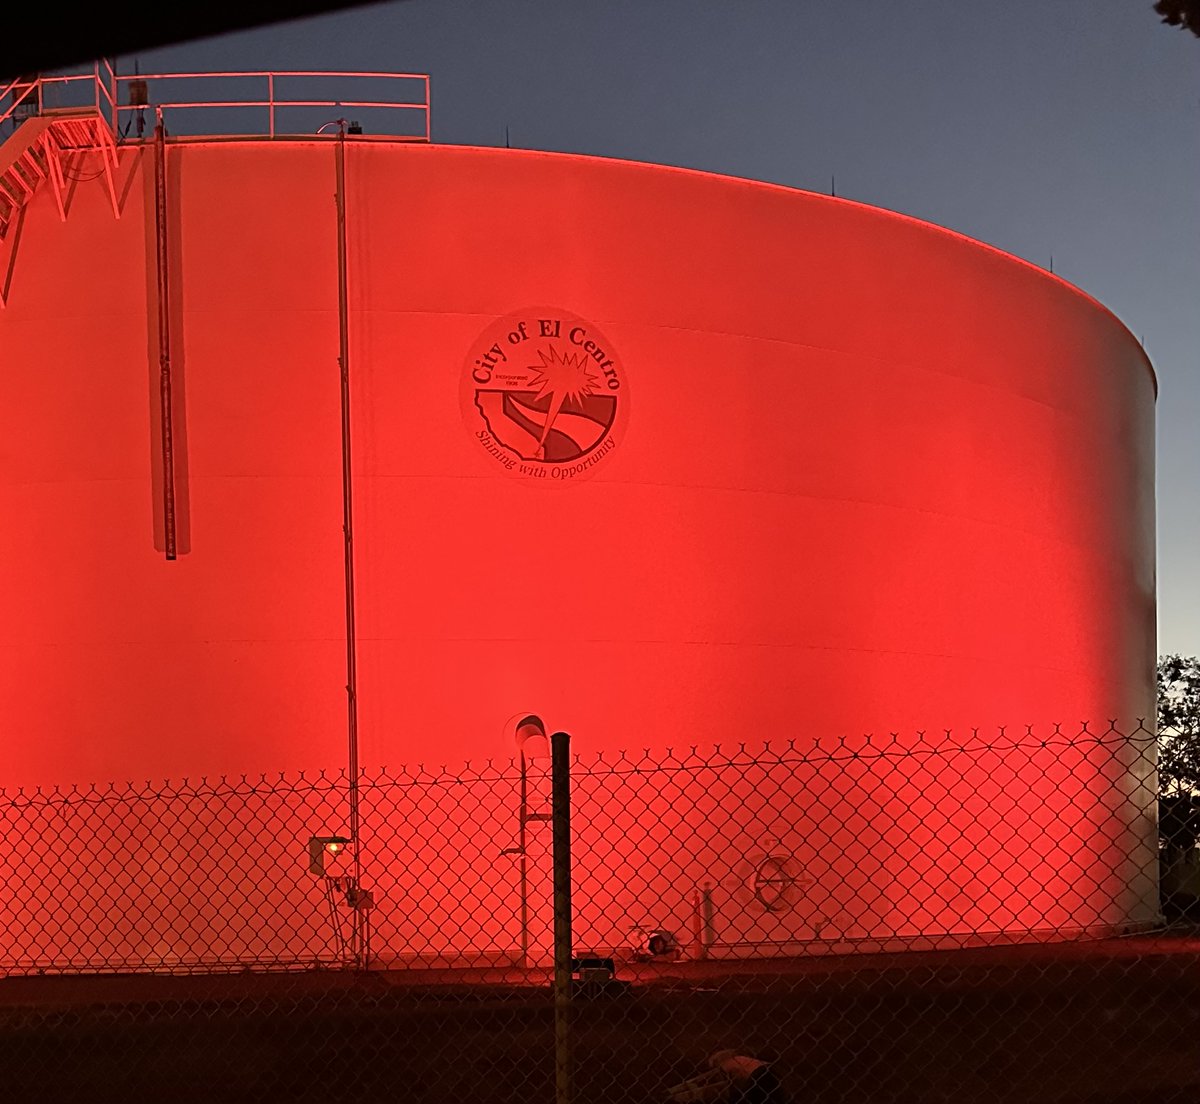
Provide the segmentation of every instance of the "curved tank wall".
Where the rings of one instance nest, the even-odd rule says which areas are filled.
[[[1056,279],[950,233],[845,201],[681,171],[562,156],[359,142],[347,154],[363,759],[464,758],[502,751],[501,725],[517,710],[537,708],[588,747],[717,739],[1148,716],[1153,694],[1153,382],[1141,350],[1114,318]],[[152,482],[157,391],[151,171],[128,155],[122,219],[116,221],[99,180],[79,182],[65,223],[47,192],[31,204],[0,326],[4,518],[6,776],[23,781],[305,766],[342,762],[344,715],[333,149],[318,144],[186,143],[169,150],[184,555],[164,561]],[[567,487],[512,475],[481,447],[463,413],[459,387],[475,342],[494,320],[532,307],[591,320],[620,353],[628,422],[605,463]]]
[[[362,763],[457,762],[511,754],[502,729],[516,712],[537,710],[586,752],[732,741],[1151,717],[1154,691],[1153,377],[1140,346],[1111,314],[1073,288],[1029,265],[936,227],[852,202],[687,171],[534,152],[406,145],[351,138],[345,158]],[[8,308],[0,313],[1,713],[6,728],[0,771],[7,785],[343,766],[346,756],[334,145],[327,142],[187,141],[169,145],[167,183],[180,557],[164,559],[160,494],[153,161],[150,149],[125,151],[116,220],[100,179],[80,173],[63,222],[49,193],[34,196],[15,248]]]

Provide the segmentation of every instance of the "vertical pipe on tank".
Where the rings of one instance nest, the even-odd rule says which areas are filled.
[[[167,229],[165,129],[160,107],[155,132],[155,212],[160,388],[160,431],[165,555],[167,560],[175,560],[177,552],[175,487],[172,412],[172,372],[170,356],[170,326],[169,267]]]
[[[339,348],[344,554],[347,694],[348,724],[349,832],[353,843],[354,885],[359,886],[361,873],[361,850],[359,838],[359,782],[356,647],[354,576],[349,358],[345,170],[345,122],[340,120],[336,151],[336,187]],[[360,946],[356,949],[361,955],[365,949]]]

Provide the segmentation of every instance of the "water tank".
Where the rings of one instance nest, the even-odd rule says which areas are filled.
[[[693,171],[569,155],[403,143],[365,135],[344,141],[347,324],[361,762],[368,765],[508,757],[504,725],[534,710],[587,753],[711,743],[1087,722],[1132,724],[1154,713],[1154,377],[1141,346],[1111,313],[1063,280],[959,234],[853,201]],[[49,187],[36,191],[6,244],[7,306],[0,313],[0,707],[5,785],[344,767],[347,756],[336,139],[171,139],[165,146],[166,300],[160,303],[154,143],[122,146],[111,197],[96,154],[78,160],[61,216]],[[176,558],[165,556],[159,305],[169,334]]]

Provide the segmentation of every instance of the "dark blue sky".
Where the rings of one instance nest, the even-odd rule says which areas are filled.
[[[1200,40],[1159,23],[1148,0],[1009,0],[987,4],[947,0],[612,0],[591,4],[546,0],[408,0],[138,55],[141,71],[231,69],[405,70],[431,73],[434,141],[502,146],[508,125],[513,145],[687,166],[826,192],[835,174],[838,194],[948,226],[1054,269],[1108,305],[1143,339],[1158,374],[1159,650],[1200,653],[1200,523],[1196,485],[1200,455]]]

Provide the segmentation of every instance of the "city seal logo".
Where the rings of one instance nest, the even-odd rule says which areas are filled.
[[[628,392],[623,366],[611,343],[594,324],[565,311],[540,307],[507,315],[490,324],[472,345],[462,374],[461,403],[466,427],[492,462],[515,477],[560,484],[591,476],[617,446],[627,410]]]

